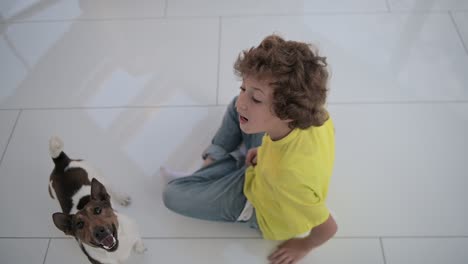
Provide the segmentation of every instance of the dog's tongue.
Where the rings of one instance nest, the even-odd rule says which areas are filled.
[[[109,248],[109,249],[113,247],[115,243],[115,240],[113,236],[111,235],[109,235],[101,241],[101,244],[107,248]]]

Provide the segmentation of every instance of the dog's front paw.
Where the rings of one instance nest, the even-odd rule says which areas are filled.
[[[132,200],[130,196],[123,196],[120,200],[119,198],[119,203],[123,206],[128,206],[130,205]]]
[[[147,250],[147,249],[144,244],[142,240],[141,239],[137,241],[134,246],[134,249],[137,253],[142,254],[146,252]]]
[[[130,196],[125,194],[119,193],[114,193],[114,197],[115,201],[117,201],[120,205],[125,206],[126,206],[130,205],[132,200]]]

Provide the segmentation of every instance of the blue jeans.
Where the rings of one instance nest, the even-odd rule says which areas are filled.
[[[163,193],[163,200],[166,207],[171,210],[182,215],[205,220],[216,221],[235,222],[240,215],[245,205],[247,200],[243,192],[246,166],[245,163],[245,156],[241,148],[242,143],[246,150],[260,146],[263,137],[263,133],[255,134],[246,134],[242,132],[239,125],[238,114],[235,107],[236,96],[229,105],[225,114],[221,125],[214,137],[211,145],[202,153],[203,158],[210,157],[215,161],[207,166],[200,169],[189,176],[172,180],[166,186]],[[258,225],[254,213],[251,219],[248,221],[251,227],[258,229]]]

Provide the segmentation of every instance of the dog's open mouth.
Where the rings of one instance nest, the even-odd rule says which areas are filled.
[[[109,235],[103,239],[100,243],[103,248],[107,250],[111,250],[115,245],[116,247],[117,241],[113,235]]]
[[[116,250],[117,250],[119,242],[117,236],[117,231],[115,227],[116,226],[113,226],[114,230],[112,234],[109,234],[104,238],[100,241],[98,246],[106,250],[107,251],[112,252]]]

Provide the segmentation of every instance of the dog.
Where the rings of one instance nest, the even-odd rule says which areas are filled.
[[[104,180],[97,170],[82,160],[73,160],[68,157],[63,150],[63,141],[57,137],[52,137],[49,141],[49,151],[55,166],[50,176],[49,187],[49,195],[58,201],[63,212],[53,213],[52,218],[55,226],[66,234],[75,238],[83,252],[92,264],[98,264],[120,264],[130,256],[132,250],[138,253],[144,253],[146,249],[140,236],[136,224],[128,217],[113,210],[111,203],[111,197],[122,205],[127,206],[131,201],[130,197],[114,191],[109,185],[104,186]]]

